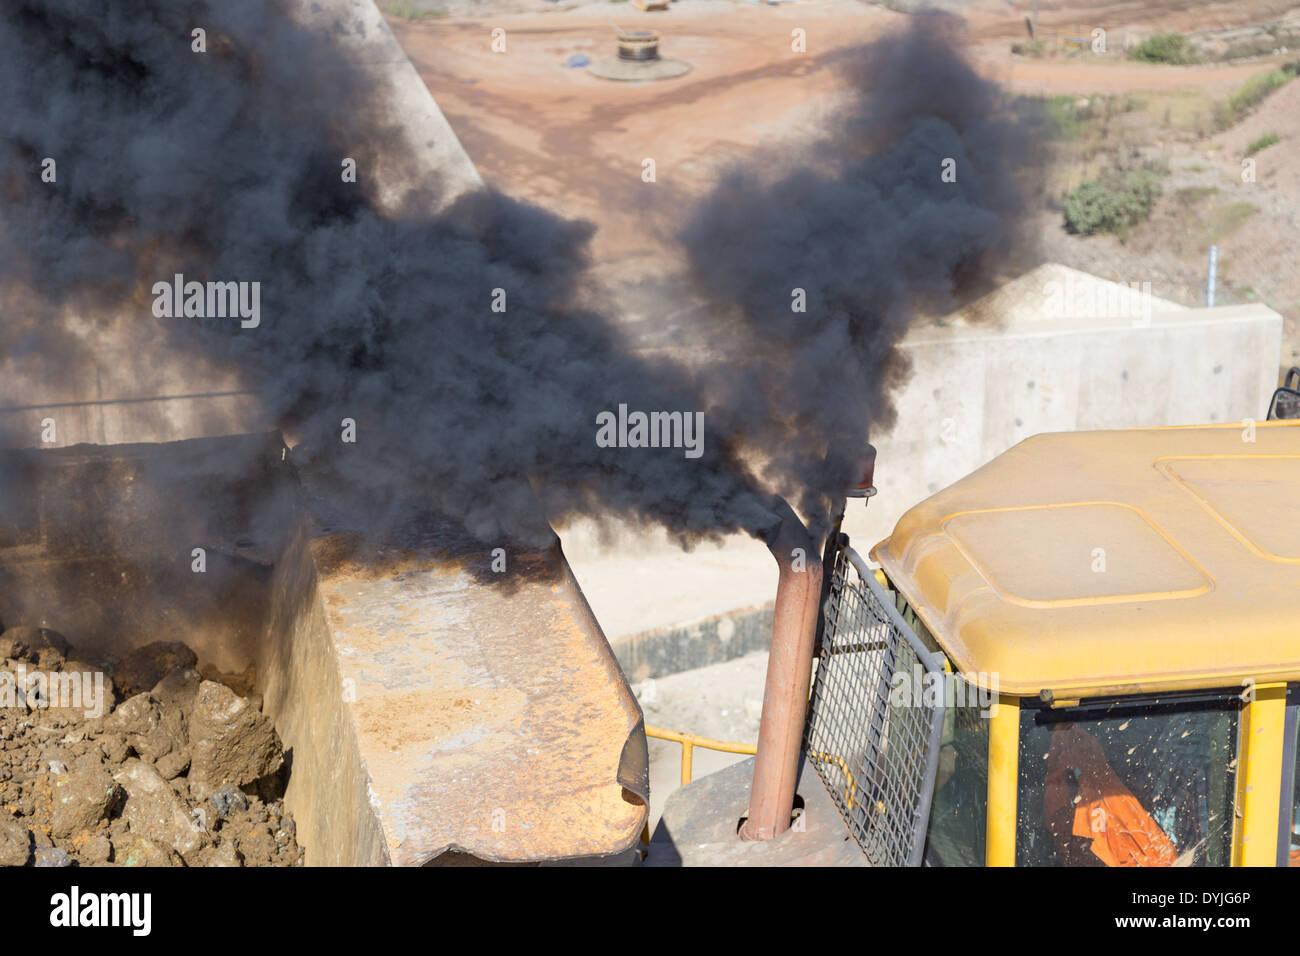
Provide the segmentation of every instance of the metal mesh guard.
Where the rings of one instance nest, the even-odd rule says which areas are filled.
[[[813,763],[849,830],[872,866],[921,865],[944,715],[942,695],[922,694],[925,673],[941,672],[941,655],[931,654],[903,619],[860,557],[846,546],[837,553],[830,594],[826,604],[821,658],[814,683],[804,741],[806,757]]]

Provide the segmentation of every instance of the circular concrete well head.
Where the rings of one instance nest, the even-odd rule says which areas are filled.
[[[683,75],[691,69],[690,64],[679,60],[661,58],[659,52],[660,34],[656,31],[638,29],[634,30],[617,28],[617,55],[604,57],[591,63],[587,72],[604,79],[628,82],[647,82],[672,78]]]
[[[592,62],[586,71],[602,79],[630,82],[648,82],[669,79],[686,74],[691,68],[690,64],[680,60],[659,58],[647,60],[635,60],[625,59],[620,56],[609,56]]]
[[[658,49],[659,37],[656,31],[642,30],[620,30],[618,34],[618,54],[620,58],[633,61],[653,60],[659,57]]]

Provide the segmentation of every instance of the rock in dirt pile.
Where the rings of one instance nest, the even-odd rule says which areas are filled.
[[[195,653],[182,643],[153,643],[116,660],[84,660],[58,632],[36,627],[11,627],[0,633],[0,866],[224,866],[301,865],[302,853],[282,798],[288,774],[283,747],[270,719],[260,712],[260,698],[239,696],[228,684],[202,676]]]

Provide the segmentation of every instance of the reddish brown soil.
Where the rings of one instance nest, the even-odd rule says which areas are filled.
[[[541,0],[502,0],[474,5],[472,15],[389,22],[483,175],[496,188],[598,226],[592,251],[600,277],[623,286],[670,271],[675,247],[665,240],[685,199],[706,189],[728,159],[805,146],[826,110],[845,92],[839,66],[855,47],[902,24],[907,16],[855,0],[800,0],[775,6],[726,0],[680,0],[664,13],[645,13],[626,3],[548,3]],[[1189,139],[1156,123],[1140,131],[1173,171],[1165,196],[1190,187],[1214,186],[1220,193],[1195,214],[1213,220],[1216,205],[1248,200],[1260,210],[1245,225],[1220,238],[1227,301],[1262,300],[1288,316],[1300,309],[1300,270],[1286,252],[1300,241],[1300,181],[1289,175],[1300,129],[1292,84],[1232,130]],[[1210,108],[1255,74],[1285,59],[1185,67],[1150,66],[1122,58],[1061,57],[1036,59],[1012,55],[1011,44],[1024,39],[1030,0],[948,0],[968,22],[971,55],[983,72],[1020,94],[1194,93]],[[1163,296],[1193,302],[1203,278],[1203,251],[1172,252],[1175,237],[1208,233],[1164,199],[1149,228],[1127,243],[1110,236],[1085,239],[1064,234],[1058,208],[1042,213],[1043,256],[1120,280],[1152,280]],[[1186,31],[1234,27],[1267,21],[1297,7],[1295,0],[1132,0],[1092,3],[1040,0],[1039,35],[1087,35],[1094,25],[1106,28],[1112,43],[1129,27]],[[685,77],[649,84],[614,83],[562,65],[575,52],[598,58],[614,51],[612,24],[660,31],[663,55],[688,60],[694,67]],[[1259,155],[1260,177],[1248,195],[1239,194],[1237,172],[1244,144],[1265,132],[1277,132],[1284,141]],[[791,52],[791,30],[806,30],[807,53]],[[506,30],[507,53],[491,52],[491,32]],[[641,182],[643,159],[656,161],[657,183]],[[1289,341],[1282,359],[1300,358],[1300,347]],[[1065,169],[1063,178],[1079,179],[1088,169]],[[1292,318],[1287,318],[1290,339],[1300,340]],[[653,298],[647,295],[642,313],[653,314]]]
[[[214,866],[299,865],[302,858],[293,823],[281,800],[287,776],[282,746],[268,718],[259,713],[259,698],[242,699],[228,687],[202,678],[193,652],[183,644],[152,643],[116,660],[86,660],[58,633],[37,627],[14,627],[0,636],[0,866]]]

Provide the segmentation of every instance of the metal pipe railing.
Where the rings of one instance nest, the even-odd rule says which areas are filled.
[[[694,734],[646,725],[645,730],[647,737],[678,743],[682,746],[680,780],[682,786],[691,783],[693,772],[693,748],[698,747],[719,752],[743,755],[755,755],[756,745],[741,742],[723,741]]]

